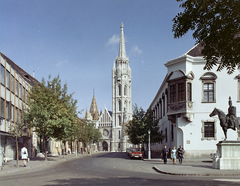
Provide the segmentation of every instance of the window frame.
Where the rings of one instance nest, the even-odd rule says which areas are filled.
[[[215,74],[212,72],[207,72],[203,74],[200,79],[202,80],[202,103],[216,103],[216,81],[217,77],[216,74]],[[205,100],[205,94],[203,93],[208,92],[210,91],[205,91],[204,89],[204,85],[206,85],[207,84],[213,84],[213,99],[211,100],[207,99],[209,100]],[[208,93],[208,97],[209,99],[209,95]]]
[[[202,129],[201,127],[202,136],[201,140],[217,140],[217,120],[204,120],[200,121],[202,122]],[[213,131],[214,129],[213,133],[213,136],[207,137],[206,138],[205,131],[205,123],[213,123]]]

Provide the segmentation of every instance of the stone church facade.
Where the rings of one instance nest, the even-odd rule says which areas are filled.
[[[95,95],[93,95],[92,103],[91,105],[90,112],[86,111],[85,118],[86,119],[95,123],[96,128],[98,128],[102,134],[102,141],[99,145],[99,149],[105,151],[118,152],[125,151],[130,145],[128,142],[128,138],[124,132],[125,125],[132,117],[131,89],[131,69],[129,65],[129,59],[126,54],[124,34],[124,27],[122,22],[121,27],[120,41],[119,48],[119,53],[113,65],[112,72],[112,112],[105,107],[103,111],[99,114],[97,107]]]

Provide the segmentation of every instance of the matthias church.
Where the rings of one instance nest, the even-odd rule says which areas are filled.
[[[124,34],[124,27],[122,22],[120,27],[121,29],[119,49],[118,57],[116,59],[113,65],[112,72],[112,111],[109,111],[105,106],[103,110],[99,115],[96,99],[94,94],[93,96],[90,111],[86,111],[85,119],[90,121],[94,123],[97,129],[99,129],[102,134],[102,141],[99,145],[99,150],[115,152],[127,151],[126,150],[130,145],[128,142],[128,138],[124,131],[125,125],[128,121],[132,119],[131,86],[131,69],[129,65],[129,59],[126,54]]]

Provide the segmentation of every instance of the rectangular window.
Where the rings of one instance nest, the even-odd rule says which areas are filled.
[[[205,138],[210,137],[214,137],[214,122],[205,122],[204,125],[204,136]]]
[[[192,84],[191,83],[187,83],[187,101],[192,101]]]
[[[205,83],[204,86],[204,102],[213,102],[214,100],[214,84],[212,83]]]
[[[4,99],[1,99],[1,117],[5,118],[5,103]]]
[[[19,96],[21,100],[22,98],[22,86],[23,85],[19,84]]]
[[[174,141],[174,125],[171,125],[171,140]]]
[[[5,85],[5,67],[1,65],[1,84]]]
[[[18,82],[16,78],[15,85],[15,93],[18,97]]]
[[[11,118],[11,103],[10,102],[6,102],[6,117],[9,121]]]
[[[14,119],[14,107],[15,106],[11,105],[11,116],[12,122]]]
[[[16,106],[15,108],[15,123],[17,123],[18,114],[18,110]]]
[[[11,75],[11,90],[14,94],[14,77],[15,76]]]
[[[167,136],[168,138],[167,132],[167,128],[165,128],[165,141],[166,143],[168,141]]]
[[[179,83],[178,86],[178,101],[185,101],[186,100],[185,95],[185,84],[183,83]]]
[[[23,86],[23,101],[25,101],[25,88]]]
[[[170,85],[170,103],[176,102],[176,85],[172,85],[171,87]]]
[[[8,71],[6,71],[6,86],[9,90],[10,88],[10,72]]]

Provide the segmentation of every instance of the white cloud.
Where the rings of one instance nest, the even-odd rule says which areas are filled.
[[[61,61],[56,64],[56,67],[63,66],[61,65],[65,64],[69,62],[66,60],[62,61]]]
[[[106,45],[113,45],[118,44],[120,39],[118,35],[113,35],[108,41]]]
[[[136,53],[141,54],[142,52],[142,50],[137,47],[139,46],[136,46],[132,48],[132,51]]]

